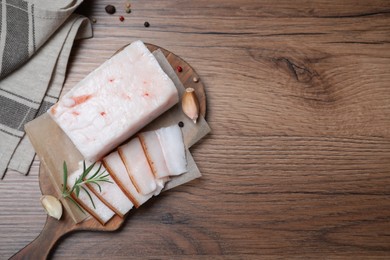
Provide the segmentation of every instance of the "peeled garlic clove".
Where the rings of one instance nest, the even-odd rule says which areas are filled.
[[[182,97],[182,109],[185,114],[195,123],[197,121],[199,113],[199,102],[196,95],[195,90],[192,88],[187,88],[184,93]]]
[[[40,199],[42,205],[45,210],[49,216],[56,218],[58,220],[61,218],[62,214],[62,205],[60,201],[55,197],[51,195],[43,195]]]

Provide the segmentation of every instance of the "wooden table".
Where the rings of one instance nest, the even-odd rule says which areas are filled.
[[[76,42],[69,61],[65,90],[70,88],[122,46],[136,39],[159,45],[181,56],[196,69],[205,85],[208,101],[207,119],[213,132],[191,149],[204,177],[161,195],[139,209],[129,217],[121,230],[114,233],[75,232],[60,242],[53,255],[53,259],[257,259],[261,257],[304,258],[349,258],[390,257],[390,1],[384,1],[308,1],[212,1],[208,0],[188,1],[132,1],[132,14],[125,14],[123,0],[84,2],[83,13],[98,20],[94,26],[94,38]],[[35,238],[43,227],[46,216],[39,203],[38,171],[40,162],[36,159],[27,177],[11,171],[0,183],[0,259],[6,259]],[[108,15],[103,8],[110,3],[117,7],[116,15]],[[125,22],[119,22],[119,15],[125,15]],[[151,24],[149,28],[144,27],[145,20]]]

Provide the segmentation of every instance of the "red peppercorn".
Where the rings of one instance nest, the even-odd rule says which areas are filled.
[[[122,23],[125,19],[123,16],[120,16],[119,19]]]
[[[177,70],[178,72],[182,72],[182,70],[183,70],[181,66],[177,66]]]

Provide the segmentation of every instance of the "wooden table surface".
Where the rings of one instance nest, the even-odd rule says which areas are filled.
[[[215,1],[207,0],[187,1],[150,1],[132,0],[132,14],[124,13],[124,0],[98,1],[85,2],[81,12],[98,21],[94,26],[94,38],[77,42],[71,53],[65,86],[66,91],[120,48],[136,39],[159,45],[182,57],[196,69],[205,85],[208,102],[207,119],[213,132],[191,149],[203,177],[153,199],[130,216],[121,230],[113,233],[83,232],[71,234],[59,243],[53,254],[54,259],[255,259],[263,257],[302,258],[390,258],[390,0],[359,1],[249,1],[245,0]],[[46,216],[40,205],[38,179],[39,159],[34,162],[28,177],[10,171],[0,183],[0,260],[8,258],[35,238],[43,227]],[[116,15],[108,15],[104,10],[105,4],[114,4],[117,8]],[[119,15],[125,15],[125,22],[119,22]],[[149,29],[142,26],[146,20],[150,23]]]

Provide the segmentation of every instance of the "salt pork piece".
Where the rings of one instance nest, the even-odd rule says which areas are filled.
[[[99,173],[104,173],[104,175],[108,175],[107,178],[111,183],[107,182],[99,182],[101,191],[98,186],[94,184],[87,184],[88,188],[104,203],[112,210],[117,214],[122,217],[133,207],[133,203],[129,199],[123,192],[112,177],[109,174],[104,167],[100,163],[96,163],[93,167],[91,171],[88,173],[87,178],[95,174],[101,166]],[[86,166],[89,167],[89,165]]]
[[[173,82],[163,71],[155,58],[141,41],[136,41],[105,62],[81,81],[59,100],[48,112],[53,119],[62,129],[72,141],[84,157],[90,161],[96,161],[102,157],[140,129],[178,102],[178,92]]]
[[[147,158],[153,173],[156,178],[162,178],[166,177],[170,175],[167,167],[163,152],[160,145],[157,135],[155,131],[149,131],[147,132],[143,132],[138,135]]]
[[[119,154],[126,168],[131,180],[139,193],[146,195],[152,193],[156,190],[157,186],[156,182],[148,161],[146,157],[140,141],[138,137],[135,137],[128,142],[124,145],[120,146],[118,149]]]
[[[165,161],[170,175],[179,175],[183,173],[187,172],[187,164],[185,148],[184,144],[183,137],[180,127],[177,125],[172,125],[172,126],[161,128],[155,131],[158,137],[159,142],[164,155]]]
[[[115,215],[114,211],[113,211],[102,202],[88,187],[84,185],[84,188],[88,190],[94,202],[96,208],[94,208],[92,203],[87,193],[81,188],[78,198],[72,193],[72,197],[78,202],[81,207],[89,213],[97,220],[103,225],[111,219]],[[69,188],[73,186],[76,180],[82,172],[78,170],[70,175],[68,178],[68,186]]]
[[[113,179],[117,182],[119,186],[132,202],[133,202],[134,206],[138,208],[140,206],[153,196],[153,194],[143,195],[139,193],[130,179],[129,175],[124,164],[117,151],[111,153],[103,159],[103,163],[105,167]]]
[[[169,177],[165,177],[163,178],[157,179],[155,180],[157,185],[157,189],[155,191],[153,195],[155,196],[159,195],[164,188],[165,187],[165,183],[171,179]]]

